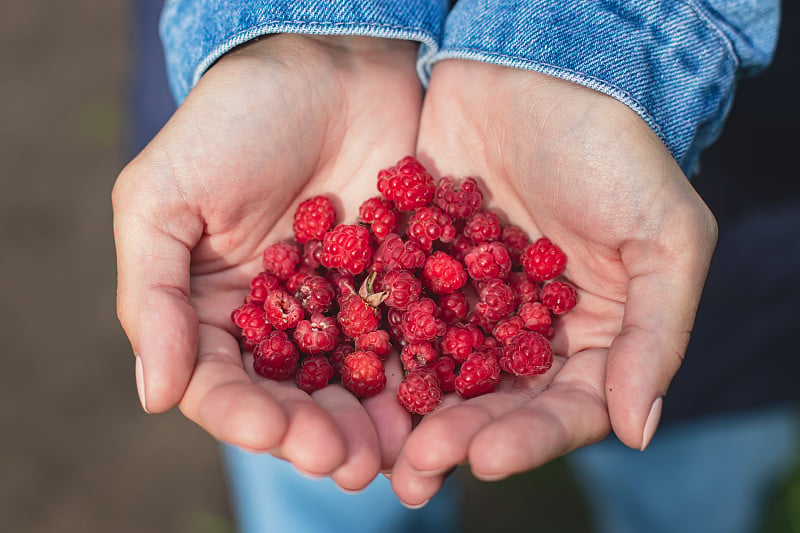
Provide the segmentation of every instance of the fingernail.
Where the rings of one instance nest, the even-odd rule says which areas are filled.
[[[135,377],[137,386],[137,390],[140,402],[143,409],[146,413],[150,413],[147,407],[145,392],[145,388],[143,372],[143,366],[141,357],[138,355],[136,355],[135,360]]]
[[[406,502],[401,501],[402,505],[408,509],[413,510],[421,509],[422,508],[426,506],[430,500],[431,499],[427,499],[422,502],[414,505],[405,503]]]
[[[659,424],[662,411],[663,401],[663,397],[659,397],[654,400],[644,426],[642,444],[640,451],[644,451],[649,444]]]

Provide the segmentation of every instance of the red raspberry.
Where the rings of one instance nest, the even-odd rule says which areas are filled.
[[[374,331],[378,328],[380,315],[378,309],[372,306],[363,298],[359,294],[355,293],[341,298],[340,307],[337,317],[342,333],[348,337],[354,339],[365,333]]]
[[[524,330],[515,336],[508,345],[504,347],[500,361],[502,369],[517,376],[531,376],[545,373],[553,364],[553,354],[549,341],[542,335],[533,331]]]
[[[424,264],[423,277],[428,287],[436,294],[447,294],[461,289],[467,281],[468,276],[460,262],[445,252],[441,251],[436,251],[427,258]]]
[[[330,309],[336,297],[336,293],[334,288],[328,280],[318,274],[314,274],[306,277],[300,285],[295,296],[307,314],[318,313],[325,313]]]
[[[455,371],[456,367],[456,363],[453,358],[445,356],[440,356],[428,366],[436,373],[440,386],[444,392],[451,392],[455,390],[455,384],[456,376]]]
[[[321,266],[319,259],[322,249],[322,240],[309,240],[303,245],[302,258],[301,257],[302,264],[315,270]]]
[[[334,289],[338,299],[341,299],[352,294],[356,293],[355,283],[355,279],[353,275],[336,269],[326,271],[325,277]]]
[[[427,256],[418,243],[411,241],[403,241],[401,237],[397,234],[392,233],[387,236],[377,249],[374,256],[372,267],[375,271],[404,270],[412,271],[422,267]]]
[[[300,265],[296,271],[286,280],[284,282],[284,289],[291,294],[296,294],[300,287],[307,277],[316,274],[315,270],[305,265]]]
[[[281,280],[286,280],[294,273],[300,260],[300,248],[296,244],[285,242],[279,242],[267,246],[263,253],[262,261],[265,271],[274,275]]]
[[[471,239],[466,236],[462,233],[458,233],[451,243],[449,245],[449,251],[451,255],[463,263],[463,261],[467,251],[474,246],[474,244]]]
[[[323,239],[323,247],[319,258],[322,265],[328,268],[337,268],[354,275],[363,271],[369,264],[372,253],[370,245],[369,231],[362,226],[339,224],[326,234]]]
[[[499,320],[493,330],[493,335],[500,344],[504,346],[510,343],[514,336],[524,329],[525,323],[521,317],[515,315]]]
[[[540,302],[528,302],[520,305],[517,311],[517,315],[523,320],[525,328],[539,333],[547,337],[552,337],[549,333],[551,329],[551,317],[550,312],[546,306]]]
[[[419,341],[406,344],[401,351],[400,358],[406,371],[411,371],[417,368],[429,365],[435,361],[439,355],[433,344],[427,341]]]
[[[419,279],[412,272],[405,270],[393,270],[387,272],[378,279],[378,287],[380,291],[386,292],[386,297],[385,302],[387,306],[403,310],[407,309],[410,304],[418,300],[422,289],[422,285]]]
[[[443,335],[446,330],[446,324],[441,319],[437,318],[438,309],[434,301],[429,298],[423,298],[410,305],[408,310],[404,313],[402,323],[402,331],[407,342],[414,342],[424,340],[431,341]]]
[[[479,347],[475,349],[474,353],[479,353],[485,356],[494,358],[499,363],[500,359],[502,356],[503,350],[502,346],[496,344],[497,340],[492,337],[486,337],[484,341],[490,341],[485,343]],[[490,343],[494,340],[495,344]]]
[[[288,379],[295,374],[299,358],[299,354],[295,346],[284,331],[274,330],[263,340],[259,343],[254,353],[254,369],[256,373],[266,378],[280,381]]]
[[[469,275],[476,280],[483,280],[493,278],[503,278],[507,277],[511,270],[511,259],[504,245],[496,241],[491,242],[483,242],[469,249],[464,256],[464,263],[467,267]]]
[[[315,391],[326,387],[335,374],[332,366],[328,359],[324,356],[310,356],[302,360],[298,371],[296,375],[296,381],[299,388],[309,394]]]
[[[519,227],[512,225],[501,225],[501,232],[499,240],[505,245],[511,258],[513,263],[519,263],[522,254],[524,250],[530,242],[526,233]]]
[[[278,288],[280,284],[280,280],[275,276],[267,272],[261,272],[252,278],[250,282],[250,290],[245,299],[246,302],[259,304],[263,305],[263,303],[269,290]]]
[[[448,328],[445,333],[440,342],[440,348],[443,355],[453,357],[456,362],[463,363],[472,352],[478,347],[482,345],[484,338],[480,330],[474,324],[456,324]]]
[[[462,291],[456,291],[451,293],[440,295],[438,300],[440,309],[440,318],[448,324],[452,324],[460,321],[467,315],[468,305],[466,297]]]
[[[501,231],[501,224],[497,214],[491,211],[478,211],[470,216],[467,220],[463,232],[463,234],[471,240],[475,244],[486,241],[495,241],[500,237]]]
[[[421,415],[427,414],[431,412],[441,403],[443,396],[443,392],[439,385],[438,380],[434,372],[428,369],[420,368],[408,374],[398,386],[397,391],[397,397],[399,402],[407,411]]]
[[[370,229],[378,241],[382,241],[390,233],[395,232],[398,226],[399,214],[390,201],[378,196],[369,199],[362,203],[359,209],[359,222],[370,225]]]
[[[313,313],[309,319],[301,320],[297,325],[293,335],[296,345],[302,352],[314,355],[330,352],[336,345],[339,333],[336,321],[333,317],[327,317],[319,313]]]
[[[331,200],[323,196],[315,196],[300,203],[294,214],[293,227],[296,241],[301,244],[305,243],[310,240],[320,240],[335,222],[336,214],[335,208]]]
[[[299,302],[293,296],[282,290],[276,289],[269,292],[264,303],[264,309],[267,322],[276,329],[281,330],[293,329],[304,317],[304,312]]]
[[[368,351],[355,351],[344,358],[341,370],[341,381],[343,386],[352,392],[358,397],[363,398],[373,396],[379,393],[386,385],[385,368],[382,361],[375,353]]]
[[[498,321],[511,315],[516,308],[516,299],[512,288],[501,280],[496,278],[493,278],[481,284],[478,293],[479,298],[474,307],[475,314],[487,331],[492,329]]]
[[[405,311],[392,307],[388,307],[386,314],[386,329],[389,333],[391,339],[396,343],[401,346],[406,343],[402,329],[402,322]]]
[[[266,320],[264,308],[256,303],[245,303],[232,312],[231,318],[235,325],[241,329],[243,337],[248,341],[247,346],[252,347],[260,342],[272,331],[272,327]]]
[[[473,352],[462,365],[458,375],[455,380],[455,390],[462,398],[470,398],[495,391],[501,380],[501,369],[496,359],[490,355],[479,352]]]
[[[554,315],[561,315],[569,311],[574,308],[577,302],[577,291],[572,285],[566,282],[558,281],[553,281],[544,285],[541,291],[540,296],[541,301]]]
[[[384,330],[375,330],[358,336],[355,340],[355,349],[362,351],[370,351],[375,353],[382,360],[386,360],[392,348],[388,332]]]
[[[423,207],[418,209],[409,217],[406,232],[409,239],[418,243],[423,250],[427,251],[431,250],[435,241],[439,241],[445,243],[452,241],[456,234],[455,226],[452,223],[452,218],[436,207]]]
[[[540,286],[538,283],[530,279],[525,272],[512,272],[509,278],[510,284],[520,304],[539,300]]]
[[[526,247],[521,258],[522,265],[529,277],[536,281],[540,282],[552,279],[561,274],[565,269],[567,258],[563,251],[548,239],[543,237],[532,243]]]
[[[401,211],[409,211],[430,205],[435,191],[434,179],[420,163],[413,156],[406,156],[394,166],[379,171],[377,187],[384,197],[393,202],[396,208]]]
[[[352,344],[345,342],[343,342],[336,345],[332,351],[327,354],[327,356],[333,368],[335,376],[340,376],[344,358],[355,350]]]
[[[434,204],[440,208],[452,218],[466,218],[478,210],[481,206],[483,199],[483,194],[478,185],[475,179],[470,177],[460,180],[447,176],[439,178],[434,197]]]

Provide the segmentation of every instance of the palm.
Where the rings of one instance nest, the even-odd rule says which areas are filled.
[[[362,488],[396,452],[410,427],[409,417],[385,394],[361,404],[337,385],[308,396],[299,389],[253,376],[248,360],[243,363],[230,320],[230,312],[242,302],[250,278],[261,269],[261,252],[268,243],[290,238],[293,209],[302,199],[317,194],[336,195],[341,220],[353,220],[353,207],[375,192],[375,171],[414,149],[421,96],[414,69],[414,48],[403,45],[402,52],[368,52],[360,57],[371,67],[342,60],[343,51],[335,46],[292,36],[281,36],[233,53],[210,70],[157,138],[122,174],[115,189],[115,224],[120,270],[119,316],[145,369],[147,409],[158,412],[179,403],[183,412],[221,440],[284,457],[303,470],[318,474],[331,474],[347,488]],[[387,96],[395,105],[379,105]]]
[[[565,276],[579,288],[579,305],[559,320],[553,342],[554,351],[562,356],[545,376],[505,381],[497,393],[465,401],[454,401],[423,421],[410,436],[393,473],[393,485],[400,498],[413,505],[431,496],[441,484],[443,472],[466,460],[478,476],[492,480],[535,467],[574,448],[602,439],[612,427],[622,440],[635,448],[646,444],[642,429],[655,397],[663,395],[682,358],[714,241],[714,221],[666,150],[644,123],[623,105],[599,93],[534,73],[461,61],[444,61],[436,66],[425,103],[418,142],[418,156],[440,173],[481,176],[490,193],[489,204],[535,237],[546,235],[562,247],[569,258]]]

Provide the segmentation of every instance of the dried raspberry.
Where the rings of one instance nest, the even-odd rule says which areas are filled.
[[[483,194],[478,185],[475,179],[470,177],[460,180],[447,176],[439,178],[434,197],[434,204],[440,208],[452,218],[466,218],[478,210],[481,206],[483,199]]]
[[[377,187],[384,197],[393,202],[396,208],[401,211],[409,211],[430,205],[435,191],[434,179],[420,163],[413,156],[406,156],[394,166],[381,170],[378,174],[378,180]]]
[[[401,361],[406,371],[411,371],[417,368],[429,365],[435,361],[439,355],[433,344],[427,341],[412,342],[404,346],[400,354]]]
[[[436,373],[440,386],[444,392],[451,392],[455,390],[455,384],[456,376],[455,371],[456,367],[456,363],[453,358],[445,356],[440,356],[428,366]]]
[[[330,309],[336,297],[336,293],[334,288],[329,281],[320,275],[314,274],[306,277],[300,285],[294,296],[299,302],[307,314],[318,313],[325,313]]]
[[[486,241],[495,241],[500,237],[501,229],[501,224],[497,214],[491,211],[478,211],[469,217],[462,233],[475,244]]]
[[[561,315],[569,311],[574,308],[577,302],[577,292],[574,286],[566,282],[560,281],[553,281],[544,285],[541,291],[540,296],[541,301],[554,315]]]
[[[499,239],[505,246],[513,263],[519,263],[522,254],[524,250],[530,242],[526,233],[519,227],[512,225],[501,225],[501,233]]]
[[[323,239],[323,247],[319,258],[322,265],[329,268],[337,268],[354,275],[363,271],[369,264],[372,254],[369,237],[369,231],[362,226],[339,224],[326,234]]]
[[[319,259],[322,249],[322,240],[309,240],[303,245],[302,256],[301,260],[302,264],[313,269],[318,269],[321,265]]]
[[[515,336],[508,345],[504,347],[500,363],[502,369],[517,376],[531,376],[545,373],[553,364],[553,354],[549,341],[542,335],[533,331],[524,330]]]
[[[300,203],[294,214],[293,227],[296,241],[301,244],[305,243],[310,240],[320,240],[335,222],[336,214],[335,208],[331,200],[323,196],[315,196]]]
[[[493,330],[494,338],[502,345],[507,345],[513,338],[517,334],[525,328],[525,321],[517,315],[509,317],[499,320]]]
[[[512,272],[509,278],[509,282],[520,304],[539,300],[540,284],[530,279],[525,272]]]
[[[445,321],[448,325],[453,324],[462,320],[467,315],[468,305],[466,297],[462,291],[456,291],[451,293],[440,295],[438,300],[440,309],[440,318]]]
[[[526,247],[521,258],[522,265],[529,277],[536,281],[544,281],[552,279],[561,274],[565,269],[567,258],[563,251],[548,239],[543,237],[532,243]]]
[[[407,270],[412,271],[422,267],[427,256],[418,243],[411,241],[403,241],[401,237],[397,234],[392,233],[388,235],[380,245],[376,251],[373,260],[372,268],[377,272],[393,270]]]
[[[341,377],[342,385],[358,397],[363,398],[373,396],[379,393],[386,385],[385,368],[382,361],[375,353],[368,351],[355,351],[344,358],[341,370]]]
[[[276,289],[269,292],[264,303],[264,309],[267,322],[276,329],[281,330],[293,329],[304,317],[304,312],[299,302],[293,296],[282,290]]]
[[[326,387],[334,375],[334,371],[332,366],[328,359],[324,356],[310,356],[301,361],[296,377],[296,381],[299,388],[309,394]]]
[[[496,359],[490,355],[479,352],[473,352],[462,365],[458,375],[455,380],[455,389],[458,394],[464,398],[470,398],[495,391],[501,380],[501,369]]]
[[[355,351],[355,350],[352,344],[345,342],[343,342],[336,345],[332,351],[327,354],[327,356],[333,368],[335,377],[341,375],[341,368],[345,357]]]
[[[540,302],[528,302],[520,305],[517,311],[517,315],[523,320],[525,328],[539,333],[547,337],[551,327],[551,317],[550,312],[546,306]]]
[[[369,225],[373,234],[379,242],[385,239],[388,234],[396,231],[398,226],[399,214],[390,201],[378,196],[369,199],[362,203],[359,209],[359,222]]]
[[[457,324],[447,328],[445,333],[441,340],[440,344],[441,354],[452,357],[455,361],[460,363],[464,362],[471,353],[478,347],[482,345],[484,338],[482,333],[475,325],[469,324]]]
[[[358,336],[355,340],[355,350],[368,351],[374,352],[381,360],[386,360],[392,348],[388,332],[384,330],[378,330],[368,332]]]
[[[254,359],[253,366],[256,373],[266,378],[280,381],[288,379],[295,374],[299,358],[299,354],[295,346],[284,331],[274,330],[263,340],[259,343],[254,353]]]
[[[507,250],[503,244],[494,240],[493,242],[482,242],[466,251],[464,258],[464,263],[467,267],[470,277],[476,280],[483,280],[493,278],[503,278],[507,277],[511,270],[511,260]]]
[[[387,272],[378,278],[378,289],[386,293],[386,297],[385,302],[387,306],[403,310],[407,309],[409,305],[419,299],[422,288],[422,283],[414,274],[406,270],[393,270]]]
[[[266,320],[264,308],[256,303],[245,303],[232,312],[231,318],[235,325],[241,329],[244,340],[248,341],[245,346],[251,348],[263,340],[272,331],[272,327]]]
[[[279,242],[267,246],[263,253],[262,261],[265,271],[274,275],[281,280],[286,280],[294,273],[300,260],[300,249],[296,244],[285,242]]]
[[[437,294],[447,294],[458,290],[463,287],[467,280],[468,276],[460,262],[445,252],[441,251],[437,251],[430,255],[425,262],[423,272],[423,278],[432,291]]]
[[[427,414],[431,412],[441,403],[443,396],[443,392],[439,385],[438,380],[434,372],[428,369],[420,368],[408,374],[398,386],[397,391],[397,397],[399,402],[407,411],[421,415]]]
[[[409,217],[406,232],[409,239],[418,243],[423,250],[427,251],[431,250],[435,241],[439,241],[445,243],[452,241],[456,234],[455,226],[452,223],[452,218],[436,207],[423,207],[418,209]]]
[[[491,330],[498,321],[511,315],[516,308],[516,299],[512,288],[501,280],[496,278],[493,278],[481,284],[478,293],[479,298],[474,307],[474,313],[486,331]]]
[[[337,315],[337,319],[341,328],[342,333],[347,336],[354,339],[365,333],[378,329],[380,315],[379,310],[372,306],[358,294],[354,293],[341,299],[340,304],[340,309]]]
[[[315,355],[330,352],[336,345],[339,333],[336,321],[333,317],[327,317],[319,313],[313,313],[309,319],[300,321],[297,325],[293,335],[296,344],[299,350],[305,353]]]
[[[402,323],[402,331],[407,342],[414,342],[424,340],[430,341],[442,336],[446,330],[446,324],[436,316],[438,309],[434,301],[429,298],[423,298],[418,301],[410,305],[408,310],[404,313]]]
[[[308,276],[315,275],[316,271],[312,268],[305,265],[300,265],[297,269],[288,279],[284,281],[284,287],[286,291],[291,294],[296,294],[302,284]]]
[[[275,276],[267,272],[261,272],[252,278],[250,282],[250,290],[248,294],[245,298],[245,302],[259,304],[263,305],[263,303],[269,290],[278,288],[280,284],[280,280]]]

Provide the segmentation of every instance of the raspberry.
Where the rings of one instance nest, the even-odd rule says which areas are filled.
[[[295,346],[284,331],[274,330],[263,340],[259,343],[254,353],[254,359],[253,366],[256,373],[266,378],[279,381],[288,379],[294,375],[297,369],[299,355]]]
[[[525,328],[539,333],[547,337],[552,337],[549,333],[551,329],[551,317],[550,312],[546,306],[540,302],[528,302],[520,305],[517,311],[517,315],[523,320]]]
[[[524,329],[525,325],[524,319],[516,315],[499,320],[493,330],[493,335],[500,344],[505,346],[510,343],[514,336]]]
[[[423,207],[418,209],[409,217],[406,232],[409,239],[418,243],[423,250],[427,251],[431,250],[435,241],[439,241],[445,243],[452,241],[456,234],[455,226],[453,226],[451,217],[446,214],[436,207]]]
[[[323,196],[315,196],[300,203],[294,214],[293,229],[296,241],[301,244],[305,243],[310,240],[320,240],[331,227],[335,221],[336,215],[336,210],[331,200]]]
[[[407,411],[421,415],[427,414],[431,412],[441,403],[443,396],[443,392],[439,385],[438,380],[434,372],[428,369],[419,368],[408,374],[398,386],[397,391],[397,397],[400,403]]]
[[[265,271],[274,275],[281,280],[287,280],[295,271],[297,266],[300,261],[300,249],[297,245],[286,242],[280,242],[267,246],[264,251],[262,259],[263,265]]]
[[[398,344],[402,346],[406,343],[402,329],[402,322],[405,312],[393,307],[388,307],[386,314],[386,327],[391,339]]]
[[[517,376],[531,376],[545,373],[553,364],[553,355],[551,347],[547,339],[540,334],[533,331],[525,330],[516,335],[508,345],[504,347],[500,361],[502,369]]]
[[[355,279],[353,275],[335,269],[327,271],[324,276],[334,289],[338,299],[341,299],[356,292],[355,285]]]
[[[538,283],[532,280],[523,272],[512,272],[509,278],[510,284],[520,303],[534,302],[539,300],[540,286]]]
[[[339,333],[336,321],[333,317],[327,317],[319,313],[313,313],[309,319],[301,320],[297,325],[293,335],[296,345],[301,351],[312,355],[316,355],[329,352],[336,346]]]
[[[467,220],[463,232],[463,234],[471,240],[475,244],[486,241],[495,241],[500,237],[501,231],[501,225],[498,215],[491,211],[478,211],[470,216]]]
[[[440,386],[444,392],[451,392],[455,390],[455,384],[456,376],[455,371],[456,367],[456,363],[453,358],[445,356],[440,356],[428,366],[436,373]]]
[[[354,339],[365,333],[374,331],[378,328],[380,315],[378,310],[372,306],[357,293],[343,297],[340,303],[340,308],[337,317],[342,333],[348,337]]]
[[[407,309],[409,305],[419,299],[422,288],[422,284],[418,278],[412,273],[406,270],[393,270],[387,272],[378,279],[379,290],[386,292],[386,296],[385,303],[390,307],[403,310]]]
[[[439,179],[434,196],[434,204],[451,217],[454,218],[466,218],[478,210],[481,206],[483,199],[483,194],[474,178],[470,177],[460,180],[447,176]]]
[[[462,262],[467,251],[474,246],[474,244],[471,239],[466,236],[462,233],[458,233],[449,246],[449,251],[453,257]]]
[[[263,303],[269,290],[278,288],[280,284],[280,280],[275,276],[267,272],[261,272],[252,278],[250,282],[250,290],[245,299],[246,302],[259,304],[263,305]]]
[[[407,371],[411,371],[417,368],[429,365],[436,360],[439,354],[433,344],[427,341],[417,341],[405,345],[401,351],[400,357],[404,367]]]
[[[510,316],[516,307],[516,302],[515,295],[512,288],[501,280],[494,277],[481,285],[478,293],[479,299],[474,308],[474,313],[484,326],[486,330],[492,329],[497,322],[503,318]]]
[[[316,274],[315,270],[305,265],[300,265],[295,272],[284,281],[284,288],[289,294],[296,294],[300,287],[307,277]]]
[[[247,345],[251,347],[260,342],[272,331],[272,327],[266,320],[264,308],[256,303],[245,303],[231,313],[231,318],[235,325],[241,329],[243,337],[250,343]]]
[[[355,350],[368,351],[374,352],[381,360],[386,360],[392,348],[388,332],[384,330],[376,330],[359,335],[355,340]]]
[[[334,376],[340,376],[344,358],[355,350],[352,344],[343,342],[336,345],[333,350],[328,353],[327,357],[331,364],[334,371]]]
[[[501,225],[501,233],[499,239],[506,247],[506,248],[513,263],[519,263],[522,254],[524,250],[530,242],[527,235],[522,229],[517,226],[511,225]]]
[[[521,258],[521,262],[524,269],[528,276],[534,280],[540,282],[552,279],[561,274],[565,269],[567,258],[561,249],[555,245],[548,239],[543,237],[528,245],[525,249]]]
[[[363,271],[369,264],[372,253],[369,243],[369,231],[362,226],[339,224],[326,234],[323,239],[323,247],[319,257],[322,265],[328,268],[337,268],[354,275]]]
[[[495,391],[501,380],[501,369],[496,359],[490,355],[479,352],[473,352],[462,365],[458,375],[455,380],[455,389],[458,394],[464,398],[470,398]]]
[[[304,312],[299,302],[292,296],[280,289],[276,289],[269,292],[264,303],[265,318],[274,329],[285,330],[294,328],[304,317]]]
[[[457,291],[451,293],[440,295],[438,300],[440,309],[440,318],[448,324],[452,324],[461,320],[466,316],[468,307],[467,299],[463,292]]]
[[[377,249],[374,255],[372,268],[379,272],[399,269],[412,271],[422,267],[426,259],[426,255],[419,244],[413,241],[403,241],[401,237],[397,234],[392,233],[387,236]]]
[[[381,170],[378,174],[378,180],[377,187],[384,197],[393,202],[396,208],[401,211],[409,211],[430,205],[435,191],[435,185],[432,177],[423,166],[413,156],[406,156],[394,166]]]
[[[334,288],[328,280],[318,274],[314,274],[306,277],[300,285],[295,296],[307,314],[318,313],[325,313],[330,309],[336,297],[336,293]]]
[[[574,308],[577,302],[577,291],[572,285],[566,282],[558,281],[553,281],[544,285],[541,291],[540,296],[541,301],[554,315],[561,315],[569,311]]]
[[[360,398],[364,398],[376,395],[385,387],[386,383],[385,367],[380,359],[375,353],[368,351],[356,351],[344,357],[341,369],[341,379],[343,386]]]
[[[323,356],[310,356],[301,361],[296,377],[296,381],[299,388],[309,394],[315,391],[326,387],[334,375],[333,367],[327,358]]]
[[[482,333],[475,325],[469,324],[456,324],[448,328],[441,340],[440,347],[442,355],[449,356],[453,358],[456,362],[463,363],[474,350],[476,348],[482,345],[484,338]]]
[[[322,244],[321,240],[309,240],[303,245],[302,256],[301,258],[302,264],[313,269],[318,269],[321,265],[319,259],[322,249]]]
[[[359,221],[364,224],[368,224],[373,234],[379,242],[385,239],[388,234],[395,232],[398,226],[399,214],[390,201],[378,196],[369,199],[362,203],[359,209]]]
[[[418,301],[410,305],[408,310],[404,313],[402,321],[402,331],[407,342],[414,342],[424,340],[431,341],[443,335],[446,330],[446,324],[436,316],[438,309],[434,301],[429,298],[423,298]]]
[[[437,294],[445,294],[453,292],[463,287],[467,280],[468,276],[460,262],[445,252],[441,251],[437,251],[430,255],[424,263],[423,278],[432,291]]]
[[[464,256],[464,263],[467,267],[470,277],[476,280],[483,280],[493,278],[503,278],[507,277],[511,269],[511,260],[507,250],[503,244],[496,241],[490,242],[483,242],[469,249]]]

